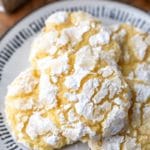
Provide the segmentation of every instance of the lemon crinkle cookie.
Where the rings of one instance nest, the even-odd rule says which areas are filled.
[[[87,14],[80,12],[66,13],[68,12],[57,12],[49,17],[46,22],[46,26],[37,38],[33,43],[30,58],[33,67],[23,72],[10,84],[6,98],[6,111],[7,119],[14,135],[18,141],[33,149],[39,149],[39,150],[60,148],[64,146],[78,141],[87,142],[90,140],[95,141],[100,141],[101,138],[106,138],[119,133],[124,130],[127,124],[128,116],[128,110],[130,106],[130,91],[127,84],[121,74],[116,63],[120,57],[120,50],[119,46],[112,38],[110,30],[102,25],[98,20]]]
[[[138,29],[130,25],[126,24],[122,24],[120,25],[116,25],[111,27],[114,33],[113,38],[114,39],[119,42],[122,50],[122,54],[119,63],[120,68],[121,66],[121,70],[132,91],[132,105],[129,111],[129,125],[128,130],[124,133],[120,135],[115,136],[111,138],[104,138],[102,142],[102,146],[96,146],[96,148],[94,149],[111,150],[115,149],[122,150],[149,150],[150,148],[150,117],[149,119],[150,113],[150,35],[141,31]],[[90,141],[90,143],[89,144],[93,146],[95,143]]]

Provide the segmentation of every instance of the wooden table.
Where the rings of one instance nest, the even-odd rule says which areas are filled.
[[[4,12],[0,12],[0,37],[19,20],[23,17],[31,12],[36,9],[49,3],[56,1],[57,0],[29,0],[29,2],[28,2],[23,6],[19,9],[17,10],[12,14],[8,14]],[[137,7],[144,10],[145,11],[150,11],[150,0],[121,0],[124,2]]]

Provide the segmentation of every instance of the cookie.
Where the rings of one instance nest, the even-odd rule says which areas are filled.
[[[102,143],[102,147],[101,147],[97,145],[95,149],[111,150],[115,149],[122,150],[133,150],[131,149],[140,150],[149,150],[150,148],[150,117],[149,119],[150,113],[150,35],[147,33],[145,33],[134,27],[130,25],[126,24],[122,24],[120,25],[116,25],[111,27],[114,33],[113,38],[114,39],[119,42],[122,50],[122,52],[121,57],[119,63],[118,63],[124,76],[130,87],[132,91],[132,105],[129,111],[129,125],[126,132],[125,132],[120,135],[111,138],[103,139]],[[91,141],[90,141],[89,145],[93,145],[95,144]]]
[[[74,143],[78,141],[85,142],[91,140],[95,142],[100,140],[102,138],[107,138],[117,134],[124,130],[127,125],[128,115],[128,111],[130,107],[130,98],[131,100],[130,90],[119,69],[117,63],[119,60],[121,52],[119,44],[114,40],[111,30],[103,25],[95,18],[83,12],[75,12],[71,13],[65,12],[58,12],[51,15],[46,21],[46,25],[38,36],[34,41],[32,45],[30,59],[32,67],[18,76],[8,88],[8,92],[6,98],[6,111],[7,119],[12,129],[14,135],[18,141],[34,149],[38,149],[42,150],[47,149],[58,149],[66,145]]]
[[[77,142],[77,141],[86,142],[90,140],[98,141],[103,137],[109,137],[117,134],[124,129],[127,124],[128,116],[128,110],[130,106],[130,91],[127,84],[123,78],[115,62],[105,55],[98,49],[85,46],[74,54],[75,57],[73,66],[66,63],[67,67],[59,65],[59,68],[53,67],[57,70],[66,70],[56,78],[50,74],[52,70],[49,71],[44,69],[39,76],[38,70],[30,69],[22,73],[10,84],[6,98],[6,111],[7,119],[11,127],[13,133],[17,140],[29,147],[42,150],[47,149],[61,148],[62,147]],[[65,52],[60,58],[71,59]],[[51,67],[53,61],[55,62],[53,58],[52,60],[47,62]]]

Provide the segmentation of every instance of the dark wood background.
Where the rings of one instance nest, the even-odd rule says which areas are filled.
[[[36,9],[49,3],[55,2],[57,0],[30,0],[20,8],[14,12],[15,13],[9,14],[4,12],[0,12],[0,37],[10,28],[19,20],[23,17]],[[150,12],[150,0],[120,0],[120,2],[122,2],[126,3],[130,5],[132,5],[141,9],[145,11]]]

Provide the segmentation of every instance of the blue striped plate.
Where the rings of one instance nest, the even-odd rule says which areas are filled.
[[[101,19],[104,23],[109,24],[117,23],[122,22],[129,22],[147,32],[150,32],[150,16],[144,12],[126,5],[115,2],[105,1],[89,0],[85,0],[81,2],[80,0],[76,0],[74,1],[63,1],[50,4],[39,9],[24,18],[20,21],[10,30],[3,37],[0,42],[0,150],[25,150],[25,148],[17,143],[15,141],[10,133],[9,129],[5,123],[4,104],[4,99],[6,92],[8,84],[17,76],[19,72],[25,69],[29,65],[28,61],[28,57],[30,49],[30,44],[33,38],[40,30],[44,24],[44,20],[52,13],[59,10],[64,10],[71,11],[82,10],[88,12],[97,17]],[[65,150],[84,150],[88,149],[86,144],[77,144],[76,145],[65,148]]]

